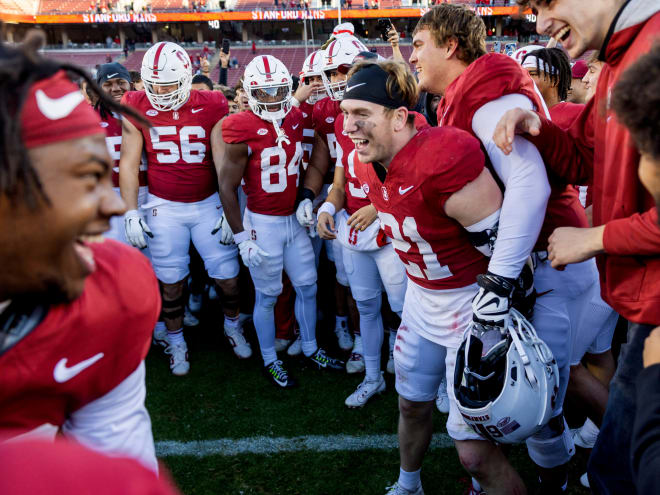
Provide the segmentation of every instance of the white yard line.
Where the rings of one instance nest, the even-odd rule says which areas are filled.
[[[235,439],[222,439],[186,442],[172,441],[162,441],[156,442],[156,453],[159,457],[176,456],[188,456],[203,457],[213,455],[233,456],[243,454],[269,454],[306,451],[317,452],[373,450],[392,450],[398,448],[397,436],[393,434],[387,435],[376,435],[355,436],[347,435],[311,435],[295,437],[267,437],[263,436]],[[447,434],[434,434],[430,447],[432,449],[443,449],[453,447],[453,442]]]

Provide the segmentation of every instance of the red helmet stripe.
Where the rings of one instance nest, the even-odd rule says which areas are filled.
[[[263,60],[265,71],[267,76],[270,76],[271,71],[268,58],[267,56],[263,56],[262,58]]]
[[[154,59],[154,65],[153,70],[158,71],[158,63],[160,56],[161,53],[166,43],[167,42],[161,42],[160,45],[157,50]]]
[[[317,52],[313,52],[310,59],[309,66],[310,71],[313,68],[315,56],[316,56]]]

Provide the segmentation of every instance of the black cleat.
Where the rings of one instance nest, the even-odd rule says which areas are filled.
[[[289,376],[287,371],[285,369],[281,360],[278,360],[264,367],[264,372],[267,377],[273,384],[281,388],[294,388],[297,384],[296,380]]]
[[[312,355],[307,358],[318,369],[325,369],[337,371],[343,371],[345,367],[345,362],[331,357],[327,356],[324,350],[319,347],[316,352]]]

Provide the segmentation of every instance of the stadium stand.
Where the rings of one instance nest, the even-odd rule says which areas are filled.
[[[0,12],[9,14],[13,14],[36,15],[39,11],[40,0],[0,0]]]
[[[113,61],[118,61],[122,54],[120,50],[114,49],[116,50],[104,50],[100,51],[80,50],[73,51],[67,50],[54,50],[46,52],[45,55],[49,58],[53,58],[61,61],[78,65],[90,69],[95,67],[96,65],[106,63],[107,56],[110,55]]]

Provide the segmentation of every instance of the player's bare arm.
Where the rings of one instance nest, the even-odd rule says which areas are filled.
[[[248,145],[243,143],[231,144],[223,142],[221,125],[216,125],[213,130],[211,139],[214,161],[218,178],[220,199],[229,225],[234,234],[244,230],[241,218],[240,206],[238,200],[237,189],[240,185],[248,159]]]
[[[488,169],[484,168],[480,175],[473,181],[468,183],[461,189],[450,196],[445,203],[444,209],[446,214],[457,221],[465,227],[472,225],[486,218],[501,208],[502,200],[502,193]]]
[[[315,133],[313,147],[310,159],[310,164],[305,175],[304,188],[309,189],[316,195],[319,194],[323,185],[323,180],[325,175],[329,169],[330,165],[330,154],[329,149],[326,143],[318,133]]]
[[[138,180],[139,169],[143,148],[143,136],[139,129],[127,119],[123,119],[122,124],[123,128],[122,135],[121,156],[119,164],[120,171],[119,176],[120,189],[122,198],[125,202],[128,210],[133,210],[137,209],[138,200],[139,178]]]
[[[343,167],[335,167],[333,184],[324,203],[319,210],[318,217],[317,229],[320,237],[324,239],[336,239],[336,231],[334,217],[334,213],[344,207],[345,197],[345,175]]]

